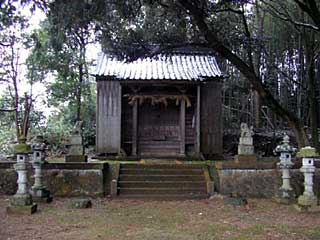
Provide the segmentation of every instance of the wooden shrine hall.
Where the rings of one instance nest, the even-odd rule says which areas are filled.
[[[131,62],[127,62],[112,54],[101,53],[94,73],[97,83],[96,150],[98,154],[110,156],[125,152],[126,156],[140,158],[164,158],[169,157],[178,158],[203,156],[207,158],[222,156],[222,96],[221,92],[223,76],[212,53],[206,49],[180,49],[159,54],[151,58],[140,58]]]

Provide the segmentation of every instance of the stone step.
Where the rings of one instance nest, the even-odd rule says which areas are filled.
[[[205,199],[209,197],[209,195],[207,194],[162,194],[122,194],[117,197],[117,198],[124,199],[141,199],[145,200],[162,201],[177,201],[186,200],[201,199]]]
[[[147,163],[149,164],[121,164],[120,167],[118,187],[119,198],[125,198],[163,200],[172,200],[195,199],[208,198],[207,187],[203,166],[199,165],[184,164],[158,163],[153,164]]]
[[[207,193],[207,189],[205,187],[201,188],[135,188],[131,187],[133,188],[119,188],[119,193],[120,195],[125,194],[127,195],[132,194],[146,194],[144,195],[151,194],[164,194],[162,195],[171,194],[205,194]]]
[[[121,169],[201,169],[202,171],[203,167],[201,165],[185,164],[155,164],[149,163],[151,164],[125,164],[121,165]],[[148,160],[151,161],[153,160]]]
[[[207,185],[205,181],[120,181],[118,186],[121,188],[170,188],[202,188]]]
[[[201,175],[203,174],[203,170],[201,169],[162,169],[144,168],[136,169],[120,169],[120,176],[121,174],[140,175]]]
[[[164,175],[166,174],[160,175],[147,175],[125,174],[121,174],[119,177],[119,181],[204,181],[205,179],[203,175]]]

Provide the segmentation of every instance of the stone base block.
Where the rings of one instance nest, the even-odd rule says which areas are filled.
[[[83,139],[81,135],[72,135],[70,138],[70,145],[83,145]]]
[[[316,196],[301,195],[298,199],[298,205],[302,207],[302,208],[306,207],[306,208],[310,207],[314,207],[317,206],[318,202],[317,198],[316,197]]]
[[[292,188],[291,190],[283,189],[280,188],[277,192],[275,198],[276,202],[283,204],[291,204],[296,203],[296,198],[294,190]]]
[[[40,188],[32,187],[30,191],[29,191],[32,196],[32,198],[37,197],[44,198],[50,196],[50,191],[49,191],[43,187]]]
[[[84,153],[84,146],[82,145],[70,145],[68,151],[69,155],[84,155],[85,151]]]
[[[33,203],[32,205],[21,206],[13,205],[9,205],[6,209],[7,214],[27,215],[30,215],[36,212],[37,210],[37,204]]]
[[[53,201],[53,197],[52,196],[40,197],[35,196],[32,198],[34,202],[39,203],[51,203]]]
[[[118,184],[117,179],[116,181],[115,179],[111,181],[110,186],[110,193],[111,197],[116,197],[118,194]]]
[[[10,200],[10,204],[13,206],[25,206],[32,205],[32,197],[31,195],[27,193],[28,194],[17,194],[13,196]]]
[[[244,165],[251,164],[256,164],[257,162],[257,156],[255,155],[250,155],[240,154],[235,156],[235,162],[241,164],[246,164]]]
[[[210,196],[214,195],[215,188],[214,183],[213,181],[207,181],[207,191]]]
[[[87,156],[85,155],[69,155],[65,156],[65,162],[87,162]]]
[[[92,207],[92,203],[90,199],[82,198],[80,199],[73,199],[71,203],[71,207],[73,208],[77,208],[81,209],[86,208],[90,208]]]
[[[254,146],[250,145],[240,144],[238,146],[238,154],[241,155],[253,155],[254,153]]]

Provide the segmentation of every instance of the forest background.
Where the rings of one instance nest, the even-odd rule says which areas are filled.
[[[274,1],[242,0],[120,0],[116,1],[96,0],[50,0],[0,0],[0,7],[0,82],[2,91],[0,99],[0,150],[2,157],[12,154],[10,144],[25,138],[31,139],[38,134],[43,135],[55,154],[64,153],[64,144],[73,126],[78,119],[83,121],[84,138],[87,146],[95,146],[95,124],[96,98],[95,81],[90,72],[95,63],[92,59],[92,45],[114,52],[128,61],[134,60],[140,57],[152,56],[164,50],[187,46],[211,48],[215,53],[220,66],[225,75],[223,90],[225,153],[234,153],[241,121],[254,126],[258,145],[262,146],[259,151],[260,155],[270,155],[276,142],[284,131],[291,135],[298,146],[312,145],[319,150],[320,104],[320,68],[319,55],[320,9],[318,0],[278,0]],[[45,16],[39,27],[30,32],[31,16],[40,12]],[[37,86],[40,82],[45,92],[45,98],[40,98]],[[55,109],[49,113],[45,109]],[[24,14],[27,10],[31,14]]]

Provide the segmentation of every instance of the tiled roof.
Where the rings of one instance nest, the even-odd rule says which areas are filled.
[[[127,62],[124,60],[119,60],[116,56],[100,52],[97,65],[93,74],[97,76],[108,76],[120,80],[179,80],[202,81],[208,78],[217,77],[222,77],[223,75],[221,72],[214,56],[204,53],[200,54],[198,53],[194,54],[188,53],[176,53],[160,54],[150,58],[140,58],[131,62]]]

